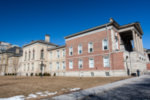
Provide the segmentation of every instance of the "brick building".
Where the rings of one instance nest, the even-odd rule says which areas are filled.
[[[136,73],[138,69],[142,73],[146,72],[146,58],[144,55],[144,53],[142,39],[143,32],[139,23],[137,22],[125,25],[120,26],[116,21],[111,18],[109,23],[99,26],[83,31],[65,37],[66,45],[66,75],[69,76],[124,76],[129,75],[133,73]]]

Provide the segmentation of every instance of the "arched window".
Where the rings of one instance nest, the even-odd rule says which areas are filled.
[[[27,52],[25,52],[25,59],[24,59],[26,62],[27,58]]]
[[[44,50],[42,48],[41,53],[41,59],[45,58],[44,57]]]
[[[35,59],[35,50],[33,48],[33,59]]]
[[[29,53],[29,59],[30,61],[31,52],[30,50]]]

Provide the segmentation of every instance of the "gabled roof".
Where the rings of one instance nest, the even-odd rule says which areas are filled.
[[[62,46],[51,48],[46,49],[49,51],[54,50],[56,50],[61,48],[65,48],[65,45]]]
[[[85,33],[89,32],[99,29],[107,27],[112,25],[118,29],[121,29],[133,26],[142,34],[143,34],[143,32],[139,22],[135,22],[133,23],[120,26],[114,19],[110,18],[110,22],[99,26],[88,29],[74,34],[67,36],[64,38],[66,39],[76,36],[83,34],[87,34]]]
[[[27,44],[22,47],[24,47],[37,43],[47,44],[46,45],[59,46],[57,45],[49,42],[45,42],[44,40],[35,40],[37,41],[33,41],[28,44]]]

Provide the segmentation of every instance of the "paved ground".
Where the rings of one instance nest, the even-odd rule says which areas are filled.
[[[59,100],[150,100],[150,75],[143,75],[145,76],[137,77],[133,78],[116,82],[102,86],[97,87],[85,90],[79,91],[80,92],[75,92],[70,94],[58,96],[57,97],[53,97],[52,99]]]

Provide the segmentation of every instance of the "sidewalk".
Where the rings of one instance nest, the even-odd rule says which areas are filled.
[[[144,76],[130,78],[128,79],[115,82],[107,84],[102,86],[98,86],[93,88],[91,88],[79,91],[80,92],[74,92],[69,94],[65,94],[63,95],[57,96],[47,99],[48,100],[75,100],[80,99],[86,96],[94,94],[94,95],[97,94],[104,92],[108,90],[115,89],[113,88],[121,87],[123,85],[128,84],[132,84],[139,81],[139,82],[142,81],[143,78],[150,77],[147,75],[142,75]]]

